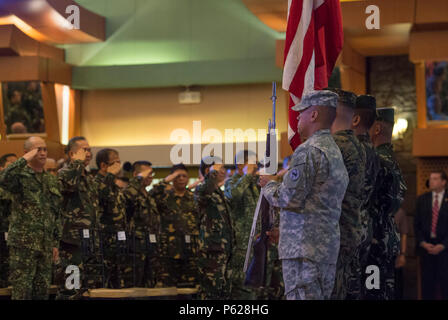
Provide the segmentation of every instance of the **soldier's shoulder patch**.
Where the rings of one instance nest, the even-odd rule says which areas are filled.
[[[291,180],[293,181],[297,181],[299,177],[299,173],[297,169],[298,168],[293,168],[291,171]]]

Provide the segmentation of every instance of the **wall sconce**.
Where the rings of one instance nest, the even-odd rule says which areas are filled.
[[[398,118],[394,125],[393,131],[392,135],[394,139],[397,139],[402,138],[408,127],[408,123],[407,119],[403,118]]]

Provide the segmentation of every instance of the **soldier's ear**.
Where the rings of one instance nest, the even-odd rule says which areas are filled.
[[[379,135],[383,130],[381,123],[377,123],[379,122],[375,123],[375,131],[374,131],[376,135]]]
[[[358,115],[354,115],[352,119],[352,127],[357,127],[359,124],[361,120],[360,116]]]
[[[314,122],[318,119],[319,115],[319,111],[317,110],[313,110],[311,114],[310,120],[312,121],[310,122]]]

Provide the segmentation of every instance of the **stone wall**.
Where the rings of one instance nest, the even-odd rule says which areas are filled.
[[[408,238],[407,261],[404,272],[404,299],[417,299],[417,260],[415,254],[415,242],[413,226],[413,217],[415,209],[416,191],[416,160],[412,155],[412,139],[413,129],[417,126],[416,97],[416,92],[414,66],[409,60],[408,55],[403,56],[386,56],[372,57],[367,59],[369,74],[367,91],[376,97],[378,107],[396,107],[395,121],[399,118],[405,118],[408,122],[408,128],[402,137],[393,140],[394,147],[398,161],[408,188],[402,208],[403,207],[407,214],[409,230]]]

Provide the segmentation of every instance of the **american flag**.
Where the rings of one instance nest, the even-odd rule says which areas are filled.
[[[343,45],[343,35],[341,9],[339,0],[288,0],[288,17],[284,56],[284,67],[282,88],[290,93],[288,135],[289,142],[293,150],[301,143],[297,128],[297,117],[299,113],[290,108],[299,103],[303,94],[314,89],[319,90],[327,87],[329,79]]]

